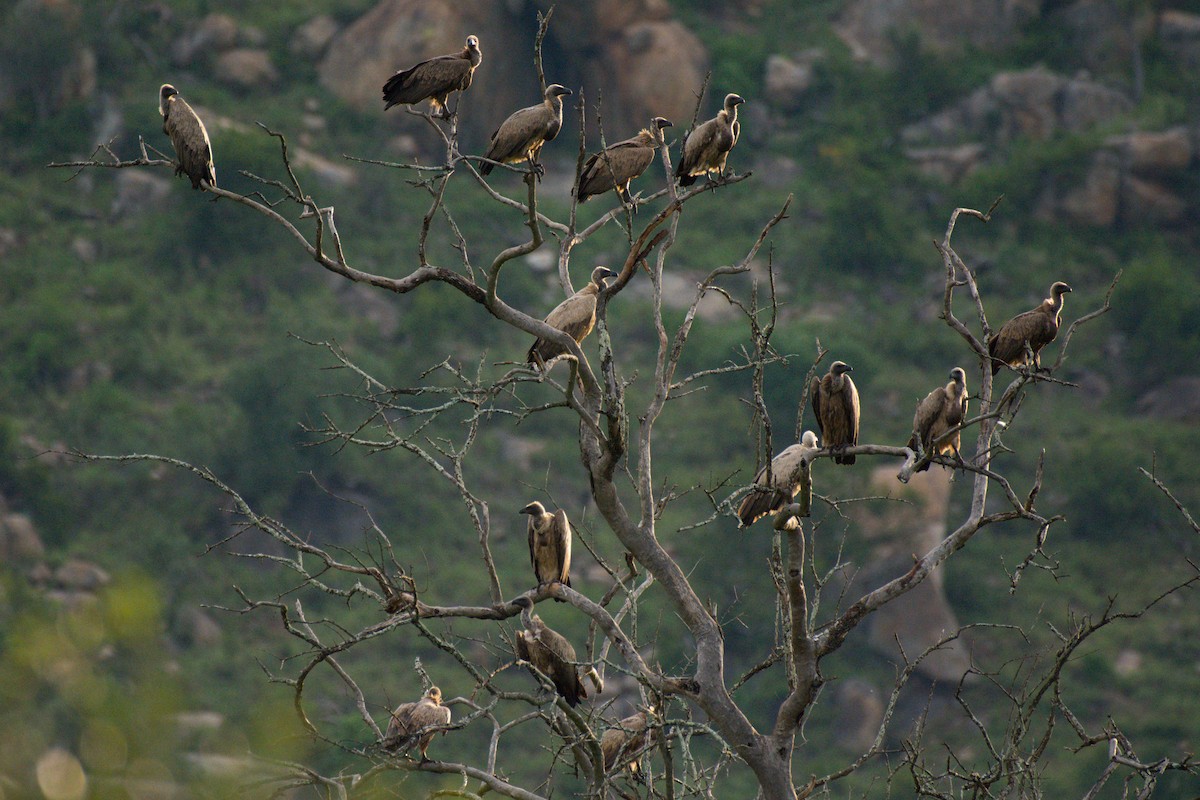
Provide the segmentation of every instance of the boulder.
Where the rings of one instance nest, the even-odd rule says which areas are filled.
[[[26,561],[39,560],[45,556],[45,546],[39,535],[31,518],[25,514],[9,513],[0,518],[0,562],[7,564],[16,561]]]
[[[864,680],[852,678],[840,681],[833,687],[833,722],[831,728],[835,745],[852,752],[863,752],[871,746],[877,734],[885,712],[885,702],[882,693],[874,686]]]
[[[643,22],[663,21],[672,18],[669,0],[598,0],[586,3],[563,3],[552,0],[537,0],[537,4],[544,12],[553,6],[554,10],[549,35],[576,48],[584,49],[595,47],[616,36],[628,27]]]
[[[1156,182],[1129,175],[1124,178],[1121,185],[1121,221],[1154,226],[1175,225],[1185,222],[1190,217],[1188,204],[1184,199],[1171,190]]]
[[[1158,38],[1164,49],[1180,62],[1185,69],[1195,69],[1200,66],[1200,14],[1191,13],[1177,9],[1166,9],[1160,15],[1158,21]]]
[[[71,558],[65,562],[54,571],[53,579],[62,589],[88,592],[92,592],[110,583],[111,579],[106,571],[94,563],[77,558]]]
[[[881,513],[863,513],[862,534],[872,542],[871,567],[864,579],[872,586],[903,574],[912,566],[911,554],[927,552],[945,537],[952,473],[939,467],[931,467],[928,471],[914,474],[903,491],[907,505],[890,504]],[[869,624],[868,641],[872,648],[900,663],[905,658],[913,660],[961,627],[945,596],[943,572],[936,568],[922,583],[885,605],[873,614]],[[958,682],[970,666],[970,656],[962,638],[950,641],[924,658],[917,669],[919,673],[938,681]],[[876,468],[871,474],[870,485],[873,494],[896,493],[895,465]]]
[[[1065,220],[1073,223],[1098,227],[1111,227],[1118,219],[1121,185],[1121,167],[1119,158],[1114,152],[1101,150],[1094,154],[1081,182],[1070,186],[1052,185],[1047,187],[1037,205],[1035,213],[1038,218],[1048,222]]]
[[[953,146],[918,148],[910,148],[905,151],[906,157],[910,159],[921,172],[948,183],[953,183],[975,172],[983,162],[986,154],[986,146],[980,143],[968,143],[963,145]]]
[[[957,55],[976,49],[997,49],[1016,42],[1024,23],[1040,14],[1041,3],[1035,0],[881,0],[851,0],[834,22],[834,31],[847,46],[855,58],[881,66],[891,66],[896,56],[894,43],[897,36],[914,35],[922,49]]]
[[[1166,176],[1178,174],[1189,166],[1193,156],[1193,146],[1186,127],[1178,126],[1165,131],[1153,132],[1139,131],[1110,138],[1107,143],[1121,154],[1127,168],[1137,174],[1144,176]]]
[[[322,14],[312,18],[295,30],[289,42],[289,51],[293,54],[307,60],[315,61],[320,57],[339,30],[337,22],[330,15]]]
[[[219,81],[227,85],[243,89],[256,89],[275,83],[279,76],[267,50],[251,48],[235,48],[222,53],[216,59],[213,70],[213,76]]]
[[[672,20],[637,23],[626,28],[602,49],[603,80],[597,82],[604,92],[604,117],[608,139],[623,138],[646,126],[653,116],[664,116],[685,129],[695,109],[695,93],[702,87],[707,67],[707,53],[699,39],[681,23]],[[707,100],[715,109],[731,89],[710,87]]]
[[[212,13],[187,29],[171,46],[171,61],[175,66],[186,67],[205,60],[213,54],[235,47],[238,41],[238,25],[235,19],[226,14]]]
[[[784,110],[795,110],[800,104],[804,96],[813,84],[816,63],[824,57],[824,51],[819,49],[811,49],[801,52],[795,59],[778,53],[769,56],[766,63],[764,81],[765,98],[772,106]]]

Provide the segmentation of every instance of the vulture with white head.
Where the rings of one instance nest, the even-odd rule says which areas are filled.
[[[820,378],[814,377],[810,389],[812,407],[821,431],[821,439],[825,447],[835,450],[857,444],[859,431],[860,411],[859,396],[855,385],[848,374],[853,368],[841,361],[834,361],[826,375]],[[833,460],[838,464],[853,465],[856,459],[855,455],[834,455]]]
[[[811,505],[811,478],[809,457],[819,449],[818,439],[814,431],[805,431],[800,443],[791,445],[773,458],[771,462],[771,488],[756,488],[744,497],[737,512],[740,528],[748,527],[762,517],[779,511],[803,490],[807,493],[800,504],[806,508]],[[754,483],[761,486],[765,483],[767,470],[765,466],[755,477]]]
[[[466,38],[464,47],[461,51],[428,59],[392,75],[382,87],[385,110],[397,105],[414,105],[428,99],[435,114],[445,119],[451,117],[447,104],[448,96],[453,92],[464,92],[471,84],[474,72],[482,60],[478,38],[473,34]]]
[[[163,131],[171,141],[177,157],[176,175],[186,174],[195,189],[200,189],[203,182],[216,188],[215,171],[210,140],[203,122],[192,108],[171,84],[163,84],[160,88],[159,111],[163,119]]]
[[[731,93],[726,96],[722,110],[714,118],[699,125],[685,138],[679,162],[676,169],[676,175],[681,186],[691,185],[700,176],[715,172],[723,176],[728,154],[737,142],[740,134],[740,124],[737,119],[737,106],[745,102],[739,95]]]
[[[538,161],[541,149],[545,143],[553,140],[558,134],[562,125],[562,97],[572,95],[570,90],[558,84],[551,84],[545,88],[543,103],[518,110],[508,117],[491,136],[489,147],[484,156],[487,160],[504,163],[515,163],[526,160],[539,175],[545,171]],[[494,163],[480,163],[479,172],[486,176],[492,171]]]
[[[1014,369],[1028,365],[1030,351],[1035,371],[1040,369],[1040,350],[1055,339],[1060,325],[1060,319],[1064,301],[1063,295],[1072,291],[1071,286],[1059,280],[1050,287],[1050,295],[1036,308],[1018,315],[1007,321],[988,341],[989,354],[992,360],[992,375],[996,374],[1004,364]]]
[[[966,417],[968,405],[965,371],[956,366],[949,374],[950,382],[934,390],[918,403],[913,420],[913,432],[907,445],[916,452],[959,456],[960,432],[945,435],[951,430],[961,424]],[[930,466],[928,462],[917,470],[924,471]]]

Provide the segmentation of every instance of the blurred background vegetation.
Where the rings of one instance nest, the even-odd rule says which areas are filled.
[[[205,484],[162,467],[80,465],[62,452],[155,452],[209,467],[258,509],[325,543],[361,548],[371,513],[434,601],[486,602],[473,531],[453,491],[409,455],[318,446],[305,430],[327,413],[353,425],[356,382],[310,341],[335,341],[376,379],[401,387],[447,357],[468,370],[520,359],[529,343],[451,291],[435,286],[398,298],[344,284],[305,259],[288,237],[232,203],[212,203],[164,170],[46,170],[46,163],[85,157],[102,141],[128,159],[145,143],[166,150],[155,100],[160,82],[172,82],[207,118],[222,186],[238,192],[258,188],[238,170],[281,179],[276,143],[253,125],[259,121],[342,169],[310,161],[298,173],[321,205],[334,205],[351,264],[393,276],[410,271],[426,197],[395,171],[343,161],[341,154],[388,160],[437,157],[428,130],[338,96],[317,73],[324,45],[297,46],[298,31],[319,16],[342,30],[376,5],[368,0],[118,2],[18,0],[0,5],[0,576],[0,796],[128,796],[165,787],[219,788],[246,768],[247,754],[310,762],[329,772],[356,767],[335,747],[301,736],[288,688],[266,682],[297,649],[267,614],[232,614],[213,607],[238,605],[231,584],[263,598],[292,589],[292,575],[204,549],[231,534],[226,502]],[[1018,526],[985,531],[945,567],[945,593],[959,621],[1023,625],[1030,640],[979,640],[972,651],[985,667],[1053,644],[1048,625],[1102,610],[1108,597],[1131,609],[1189,574],[1198,543],[1172,507],[1135,469],[1149,467],[1200,512],[1200,101],[1194,54],[1167,36],[1163,14],[1200,15],[1197,2],[1033,4],[1004,40],[982,47],[938,47],[904,24],[886,33],[887,59],[863,58],[845,35],[860,1],[643,4],[694,33],[713,72],[705,110],[729,90],[743,94],[743,137],[729,164],[755,177],[688,205],[667,269],[683,295],[706,269],[738,259],[789,192],[797,199],[770,241],[782,308],[775,346],[792,357],[766,375],[777,450],[788,440],[816,339],[853,366],[864,404],[863,439],[896,445],[907,438],[914,403],[970,355],[939,319],[943,273],[934,247],[954,206],[985,207],[1005,195],[991,225],[962,220],[954,243],[978,273],[993,324],[1036,304],[1054,279],[1071,282],[1066,321],[1098,306],[1119,270],[1112,313],[1080,330],[1061,374],[1078,388],[1040,385],[1031,394],[998,462],[1023,487],[1046,449],[1042,512],[1066,515],[1048,542],[1061,573],[1032,570],[1012,594],[1007,573],[1030,548],[1034,532]],[[1093,730],[1111,715],[1149,760],[1193,751],[1200,717],[1200,619],[1194,595],[1183,593],[1137,622],[1108,630],[1070,664],[1068,701]],[[619,547],[589,506],[569,413],[491,422],[478,441],[468,481],[492,507],[494,546],[507,593],[529,582],[521,506],[535,497],[562,505],[601,554],[620,562]],[[694,490],[666,512],[658,533],[727,622],[732,677],[762,658],[774,637],[767,533],[739,534],[730,518],[681,533],[711,510]],[[657,475],[678,490],[749,482],[758,460],[747,375],[728,374],[672,404],[658,429]],[[421,693],[412,660],[419,656],[449,696],[472,690],[466,675],[415,638],[392,636],[350,659],[382,726],[386,708]],[[1001,130],[1014,117],[997,82],[1040,65],[1062,80],[1056,98],[1117,96],[1089,125],[1068,114],[1048,131]],[[523,236],[519,217],[460,180],[448,199],[478,264]],[[236,47],[266,55],[274,77],[245,81],[216,69],[214,44],[182,58],[181,44],[215,14],[233,21]],[[650,368],[654,339],[638,277],[609,312],[625,375]],[[715,367],[750,344],[746,323],[709,303],[692,337],[685,368]],[[832,740],[836,706],[823,702],[807,728],[797,774],[834,770],[854,755]],[[826,676],[887,690],[895,668],[887,656],[856,640],[825,665]],[[557,303],[557,285],[542,259],[506,270],[504,295],[535,315]],[[667,669],[686,669],[688,642],[652,591],[638,625]],[[541,204],[552,217],[565,214],[577,135],[574,121],[550,148]],[[1150,180],[1130,166],[1130,137],[1182,130],[1190,151]],[[317,714],[347,742],[367,741],[350,698],[332,682],[317,684]],[[1099,753],[1059,759],[1045,777],[1048,796],[1079,795],[1101,769]],[[613,225],[575,252],[574,277],[623,257],[624,233]],[[831,515],[822,528],[820,560],[841,546],[855,564],[871,564],[872,547]],[[740,693],[760,728],[785,689],[778,669]],[[433,755],[475,763],[485,733],[466,729],[436,741]],[[461,622],[440,630],[478,644],[480,658],[504,659],[494,626]],[[818,492],[848,496],[866,489],[863,471],[820,469]],[[381,608],[343,608],[300,591],[313,615],[328,609],[352,628],[383,617]],[[940,736],[978,759],[984,748],[948,709]],[[444,783],[391,775],[367,789],[414,797]],[[537,2],[503,4],[519,41],[532,42]],[[527,51],[488,50],[489,31],[479,29],[488,68],[528,69]],[[583,72],[591,52],[556,49],[547,69]],[[579,643],[587,627],[566,609],[545,616]],[[953,173],[925,167],[966,157],[955,146],[982,142],[985,150]],[[1101,41],[1135,30],[1134,47],[1080,47],[1073,35]],[[1072,8],[1096,7],[1095,28],[1071,34]],[[1161,796],[1196,795],[1197,781],[1167,776]],[[882,766],[849,780],[856,794],[877,791]],[[577,564],[582,592],[603,591],[582,554]],[[527,758],[511,774],[535,782],[547,765]],[[783,63],[806,68],[791,84],[771,82]],[[456,264],[448,238],[434,243],[434,259]],[[729,792],[747,794],[747,775],[732,774]],[[580,211],[589,221],[608,207],[606,198]],[[955,483],[949,519],[966,504]],[[232,550],[256,552],[263,543],[234,541]],[[517,179],[502,175],[493,185],[515,192]],[[1115,173],[1115,195],[1095,193]],[[545,386],[522,399],[550,400]],[[729,287],[748,296],[750,277]]]

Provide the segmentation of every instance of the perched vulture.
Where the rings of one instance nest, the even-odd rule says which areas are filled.
[[[821,431],[821,439],[826,447],[836,449],[857,445],[859,429],[860,407],[858,394],[854,383],[846,373],[852,371],[852,367],[840,361],[835,361],[825,376],[813,379],[810,389],[812,407]],[[855,464],[855,455],[833,455],[834,463],[850,465]]]
[[[427,749],[436,731],[424,731],[429,727],[449,725],[451,718],[451,710],[441,704],[442,697],[440,689],[436,686],[431,686],[420,701],[401,704],[392,712],[384,740],[384,749],[393,752],[403,752],[409,750],[415,743],[419,749],[422,761],[428,760]],[[413,739],[419,734],[419,738]]]
[[[680,185],[685,186],[691,185],[697,177],[712,172],[724,173],[727,155],[736,143],[740,133],[740,125],[737,119],[737,106],[745,102],[739,95],[730,93],[726,96],[723,108],[716,117],[697,126],[685,139],[676,172]]]
[[[170,138],[177,157],[176,175],[186,174],[190,180],[194,189],[200,189],[203,181],[215,188],[215,167],[213,162],[211,145],[205,126],[197,114],[172,85],[164,83],[160,89],[159,110],[163,118],[163,132]]]
[[[801,442],[790,446],[771,460],[771,489],[756,488],[744,497],[738,509],[739,527],[746,528],[762,517],[780,510],[804,488],[806,492],[808,503],[801,502],[806,506],[811,502],[811,481],[809,473],[810,465],[805,463],[805,457],[819,449],[818,439],[813,431],[805,431]],[[755,476],[754,484],[764,484],[767,471],[765,467]]]
[[[599,292],[605,288],[605,278],[615,277],[617,273],[603,266],[598,266],[593,271],[589,283],[559,304],[543,320],[551,326],[564,332],[580,344],[593,329],[595,324],[597,299]],[[553,341],[537,338],[527,353],[527,363],[544,366],[554,358],[567,353],[566,349]]]
[[[601,152],[593,155],[585,162],[575,194],[580,203],[586,202],[589,198],[616,189],[623,203],[627,205],[634,205],[629,192],[630,182],[641,175],[652,162],[655,150],[663,143],[662,130],[673,125],[670,121],[662,117],[654,117],[651,128],[641,130],[636,136],[609,146]]]
[[[641,772],[640,755],[648,740],[648,727],[652,708],[622,719],[615,725],[607,729],[602,735],[600,745],[604,761],[605,772],[609,772],[621,762],[628,760],[630,771],[634,773]]]
[[[917,452],[934,452],[938,455],[959,455],[960,433],[956,432],[938,442],[942,436],[962,423],[967,413],[968,401],[964,370],[956,366],[949,374],[950,382],[934,390],[918,403],[913,420],[913,432],[907,446]],[[928,461],[917,470],[924,471],[929,467]]]
[[[543,102],[537,105],[520,109],[508,117],[492,135],[488,149],[484,157],[489,160],[504,163],[514,163],[527,160],[532,168],[540,174],[543,170],[538,160],[542,146],[556,137],[562,125],[562,96],[570,96],[572,91],[558,84],[551,84],[545,89]],[[494,165],[490,163],[482,163],[478,169],[482,175],[489,175]]]
[[[434,57],[392,75],[383,86],[383,99],[386,103],[385,110],[395,105],[413,105],[428,99],[435,114],[449,120],[450,114],[446,104],[449,94],[454,91],[463,92],[470,86],[474,71],[483,60],[477,36],[471,35],[466,38],[465,46],[460,52]]]
[[[565,512],[560,509],[551,515],[540,502],[534,501],[522,509],[520,513],[529,515],[528,527],[528,540],[531,562],[538,586],[558,582],[570,587],[569,573],[571,557],[571,528]]]
[[[1037,308],[1018,315],[1006,322],[988,341],[989,354],[992,360],[992,375],[996,374],[1003,364],[1015,368],[1028,365],[1026,342],[1032,354],[1034,369],[1040,369],[1039,351],[1056,338],[1059,326],[1064,294],[1072,291],[1071,287],[1060,280],[1051,286],[1049,298],[1043,300]]]
[[[526,597],[520,597],[514,602],[522,608],[522,619],[526,627],[518,635],[516,644],[518,656],[527,662],[552,681],[557,691],[570,706],[574,707],[589,695],[575,667],[577,659],[575,650],[565,637],[548,627],[537,614],[529,613],[533,603]]]

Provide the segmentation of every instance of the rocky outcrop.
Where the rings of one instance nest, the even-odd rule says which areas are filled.
[[[496,0],[481,0],[467,4],[438,0],[383,0],[333,38],[318,68],[321,84],[347,102],[360,109],[382,108],[381,88],[388,76],[425,58],[459,50],[467,34],[479,34],[483,61],[464,100],[460,126],[473,145],[482,142],[512,110],[535,103],[541,93],[532,64],[532,47],[537,25],[533,7]],[[603,96],[603,119],[607,138],[625,138],[658,114],[678,121],[690,120],[709,60],[704,46],[690,30],[672,18],[665,0],[614,0],[607,2],[556,5],[544,46],[543,59],[547,80],[584,90],[591,114],[599,97]],[[418,123],[401,112],[392,111],[398,127],[416,127]],[[723,97],[726,89],[721,86],[713,93]]]
[[[960,54],[974,48],[995,49],[1014,43],[1022,25],[1040,14],[1041,3],[1036,0],[878,0],[851,0],[835,22],[835,31],[856,58],[882,66],[891,65],[896,55],[894,45],[896,39],[914,35],[922,49],[951,54]]]
[[[912,553],[923,554],[944,538],[951,485],[951,472],[935,466],[926,472],[915,474],[903,491],[906,505],[890,504],[880,513],[863,514],[862,532],[872,545],[871,567],[864,579],[872,586],[902,574],[912,566]],[[913,589],[885,605],[872,615],[869,625],[868,640],[873,649],[893,659],[902,660],[901,649],[910,661],[959,629],[959,623],[945,596],[943,572],[938,568]],[[920,674],[942,682],[958,682],[970,665],[970,657],[963,640],[955,639],[925,657],[918,668]],[[896,489],[895,467],[890,465],[873,470],[870,483],[873,494],[894,494]]]
[[[279,75],[269,55],[265,50],[254,48],[234,48],[218,55],[213,65],[213,76],[219,81],[234,88],[247,89],[264,88],[277,82]]]
[[[999,73],[989,82],[952,107],[903,129],[901,133],[902,142],[911,147],[957,145],[966,141],[983,142],[991,146],[1003,146],[1019,138],[1044,141],[1062,133],[1079,133],[1114,120],[1132,109],[1132,102],[1125,94],[1086,77],[1066,77],[1039,66],[1028,70]]]

